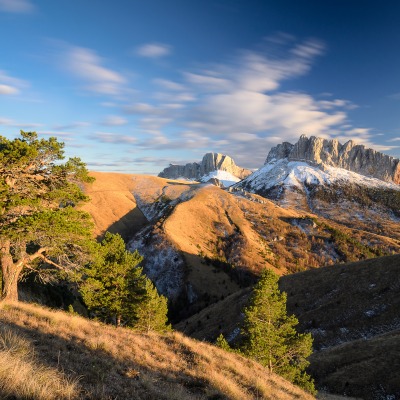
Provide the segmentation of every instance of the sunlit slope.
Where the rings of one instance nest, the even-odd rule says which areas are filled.
[[[178,333],[171,333],[166,335],[150,334],[139,334],[129,329],[112,327],[61,312],[51,311],[35,305],[23,304],[3,304],[0,309],[1,340],[5,330],[14,337],[23,338],[34,350],[36,368],[32,373],[38,384],[43,386],[49,383],[43,381],[43,365],[47,368],[47,377],[50,370],[54,372],[54,376],[63,384],[74,381],[74,385],[62,394],[59,398],[78,399],[166,399],[184,400],[195,399],[235,399],[239,400],[264,399],[311,399],[312,397],[278,376],[269,373],[261,366],[253,362],[205,343],[195,341]],[[13,398],[20,398],[21,385],[4,389],[4,382],[11,384],[8,376],[0,374],[0,399],[9,395]],[[54,399],[54,393],[50,393],[56,386],[49,385],[49,393],[30,397],[39,400]],[[0,340],[1,348],[11,350],[10,342]],[[4,365],[6,356],[0,351],[0,365]],[[21,354],[19,360],[24,361]]]
[[[85,193],[90,197],[90,201],[81,208],[92,215],[95,225],[95,235],[98,236],[109,230],[115,233],[120,233],[123,237],[128,238],[142,228],[148,222],[137,203],[155,203],[159,197],[163,195],[163,188],[167,186],[167,180],[160,178],[151,176],[116,173],[90,172],[95,179],[94,183],[85,185]],[[178,196],[187,188],[184,186],[174,185],[167,191],[167,195],[174,197]]]

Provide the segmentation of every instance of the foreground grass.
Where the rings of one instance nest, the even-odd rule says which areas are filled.
[[[79,317],[24,303],[7,303],[0,305],[0,324],[1,328],[16,345],[0,348],[0,398],[53,399],[184,399],[235,399],[239,400],[254,399],[312,399],[312,397],[278,376],[269,373],[258,364],[205,343],[195,341],[175,332],[165,335],[136,333],[131,330],[111,327]],[[24,369],[24,374],[14,385],[10,370],[18,375]],[[30,382],[36,384],[36,389],[28,389]],[[17,393],[17,389],[32,391]],[[11,351],[13,347],[23,350]]]
[[[0,331],[0,397],[3,399],[41,399],[45,400],[70,399],[76,398],[78,394],[78,388],[76,382],[69,380],[61,373],[57,369],[46,367],[37,363],[34,356],[33,347],[29,342],[11,330],[3,327]]]

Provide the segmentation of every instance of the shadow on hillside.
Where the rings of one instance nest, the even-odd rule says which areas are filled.
[[[42,365],[62,371],[68,379],[77,380],[81,394],[80,399],[129,399],[133,398],[144,399],[156,399],[169,398],[168,391],[174,390],[179,392],[179,386],[183,387],[190,392],[197,398],[206,398],[205,393],[210,391],[210,385],[207,381],[181,371],[175,372],[165,369],[157,369],[146,366],[143,359],[141,364],[129,359],[129,355],[125,356],[115,357],[106,350],[107,343],[102,342],[100,338],[96,346],[77,337],[71,336],[67,339],[51,333],[44,333],[37,329],[22,327],[14,323],[3,321],[2,325],[10,328],[17,334],[29,340],[34,347],[35,361]],[[217,388],[211,388],[211,392],[215,393],[217,399],[221,397]],[[164,337],[165,343],[174,343],[172,338]],[[142,341],[146,341],[146,335],[142,335]],[[157,350],[153,349],[151,353],[151,358]],[[115,345],[124,345],[123,340]],[[90,343],[96,343],[93,339]],[[130,347],[134,351],[135,347]]]
[[[119,233],[126,242],[130,239],[145,226],[148,222],[146,218],[142,212],[137,206],[121,218],[108,227],[106,230],[114,234]],[[103,237],[103,235],[99,235],[96,240],[101,240]]]

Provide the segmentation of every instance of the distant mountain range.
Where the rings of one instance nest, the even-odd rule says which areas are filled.
[[[237,166],[232,158],[226,155],[218,153],[206,153],[200,163],[195,162],[184,165],[176,165],[170,164],[170,166],[164,169],[158,176],[163,178],[172,179],[186,179],[204,182],[211,180],[217,179],[222,182],[224,186],[229,186],[243,179],[253,172],[250,170]]]

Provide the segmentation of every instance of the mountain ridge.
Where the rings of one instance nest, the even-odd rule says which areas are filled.
[[[316,164],[322,169],[326,166],[341,168],[367,176],[379,179],[388,182],[392,182],[396,184],[400,184],[400,160],[372,149],[356,143],[351,139],[343,145],[336,139],[328,140],[323,138],[312,136],[309,138],[305,135],[301,135],[298,141],[294,145],[288,142],[284,142],[271,149],[266,159],[265,164],[278,160],[286,158],[290,161],[301,161]]]
[[[224,154],[211,152],[204,155],[202,161],[199,163],[195,162],[182,165],[176,165],[172,164],[157,175],[160,177],[170,179],[175,179],[182,178],[191,179],[199,181],[204,181],[204,178],[209,179],[214,177],[210,174],[215,171],[223,171],[228,173],[238,180],[244,179],[246,177],[251,174],[251,170],[237,166],[232,158]]]

